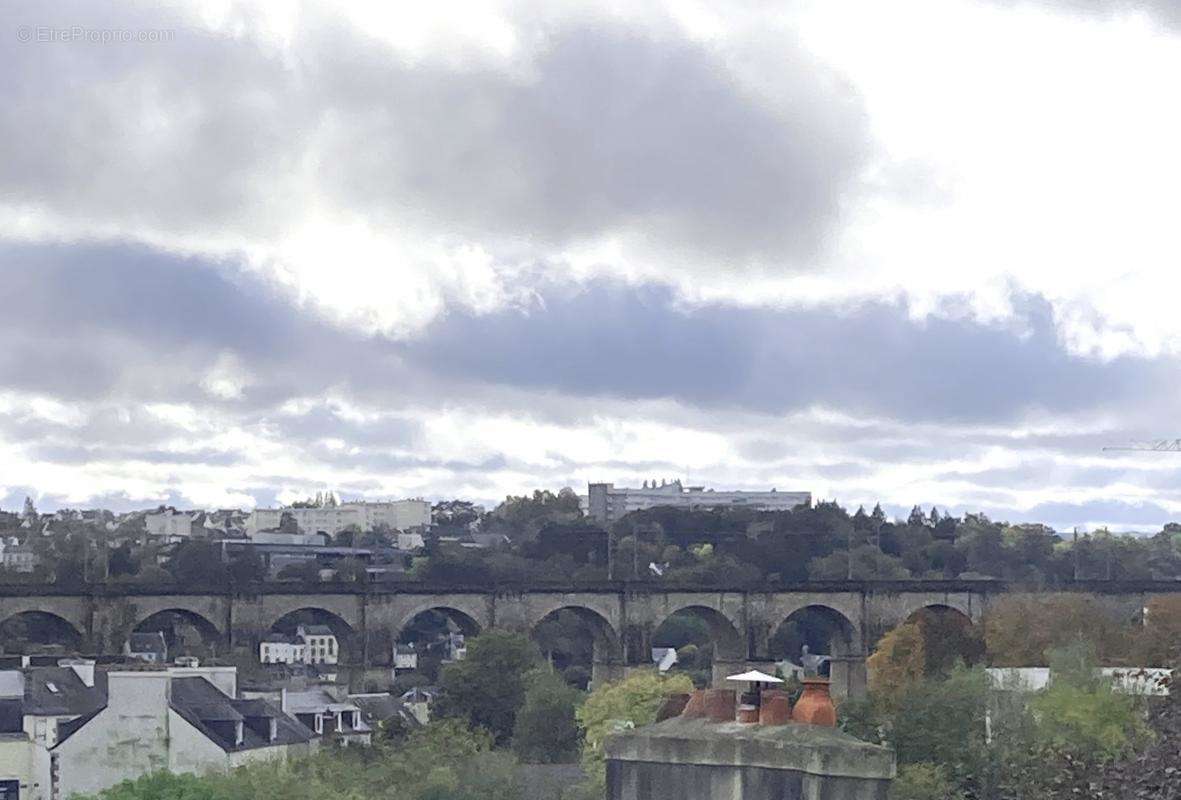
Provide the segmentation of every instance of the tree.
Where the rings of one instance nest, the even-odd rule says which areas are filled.
[[[846,551],[836,551],[824,557],[814,559],[808,563],[808,577],[817,580],[844,580],[851,577],[856,580],[899,580],[911,577],[909,570],[904,566],[902,560],[884,553],[872,545],[863,545],[854,549],[852,554],[853,568],[849,569],[850,554]]]
[[[514,751],[522,761],[533,763],[563,763],[577,759],[581,735],[575,719],[575,712],[583,694],[571,686],[557,674],[546,666],[532,671],[526,679],[528,685],[523,706],[517,716],[514,727],[512,745]]]
[[[281,515],[280,522],[278,530],[283,533],[295,534],[299,534],[300,530],[295,515],[288,511],[284,511]]]
[[[512,736],[517,714],[525,700],[525,677],[541,660],[536,648],[524,634],[493,630],[484,633],[468,641],[466,657],[461,661],[443,666],[440,679],[441,692],[437,704],[439,716],[463,718],[471,725],[487,730],[498,744],[506,744]]]
[[[131,576],[139,571],[140,565],[139,560],[132,555],[129,543],[125,542],[112,551],[109,558],[108,566],[110,577]]]
[[[903,624],[890,631],[882,638],[874,652],[867,660],[867,664],[870,690],[881,699],[886,708],[895,708],[902,696],[925,676],[926,660],[923,636],[918,624],[912,622]]]
[[[231,582],[236,585],[246,585],[263,581],[267,575],[266,567],[260,555],[252,548],[248,548],[234,557],[226,568],[226,572]]]
[[[209,542],[197,541],[185,541],[179,545],[168,562],[167,567],[179,584],[194,586],[221,586],[226,583],[227,573],[217,547]]]
[[[1103,663],[1123,663],[1134,651],[1134,630],[1124,612],[1118,605],[1096,596],[1072,593],[1052,594],[1008,594],[1000,598],[984,615],[984,637],[991,664],[995,666],[1047,666],[1050,651],[1080,640],[1091,642]]]
[[[1181,597],[1172,595],[1156,597],[1150,600],[1145,609],[1145,623],[1140,636],[1141,640],[1137,649],[1141,654],[1138,662],[1144,666],[1156,666],[1176,663],[1181,660]]]
[[[915,616],[923,640],[924,658],[924,675],[928,677],[947,675],[958,662],[972,667],[983,659],[985,648],[983,639],[978,629],[974,627],[969,619],[957,611],[947,608],[925,608]]]
[[[637,670],[622,680],[595,688],[577,711],[576,715],[584,736],[583,759],[584,771],[589,775],[587,796],[603,797],[605,793],[605,777],[603,743],[607,735],[628,725],[639,727],[653,723],[660,708],[669,694],[691,692],[694,687],[691,679],[683,674],[662,675],[653,670]]]
[[[978,776],[987,753],[985,717],[989,692],[988,678],[983,669],[958,668],[946,680],[926,679],[911,683],[900,695],[892,721],[889,739],[895,750],[900,764],[927,763],[941,765],[956,783],[962,784]]]
[[[368,581],[368,576],[366,564],[358,558],[349,558],[342,559],[334,567],[336,580],[340,581],[356,583],[362,583]]]

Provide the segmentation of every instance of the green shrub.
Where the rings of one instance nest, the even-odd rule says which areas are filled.
[[[916,763],[900,766],[889,791],[889,800],[958,800],[963,796],[940,766],[927,763]]]
[[[1111,680],[1101,676],[1096,668],[1093,646],[1083,642],[1050,652],[1052,684],[1033,698],[1030,705],[1035,722],[1037,742],[1049,751],[1092,763],[1101,763],[1129,754],[1136,746],[1145,742],[1151,735],[1144,720],[1142,701],[1135,697],[1114,692]]]

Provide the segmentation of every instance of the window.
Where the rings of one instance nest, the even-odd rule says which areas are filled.
[[[51,682],[46,682],[46,686],[49,691],[54,694],[59,693],[59,690],[55,683]]]

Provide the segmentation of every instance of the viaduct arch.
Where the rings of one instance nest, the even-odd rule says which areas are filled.
[[[336,619],[356,642],[350,653],[362,667],[388,665],[393,643],[417,615],[433,609],[446,614],[472,632],[495,628],[528,632],[560,609],[572,610],[594,630],[596,667],[601,675],[616,674],[628,666],[649,664],[652,635],[664,621],[678,614],[690,614],[707,624],[715,649],[715,676],[747,664],[771,665],[771,640],[779,626],[804,614],[818,614],[829,620],[837,634],[829,646],[841,660],[834,671],[834,689],[856,693],[863,688],[865,651],[882,635],[926,607],[954,609],[976,624],[996,597],[1010,589],[1005,583],[990,581],[808,583],[760,588],[700,589],[670,587],[657,583],[615,583],[590,586],[436,587],[413,584],[263,584],[237,591],[108,585],[72,591],[48,587],[0,586],[0,622],[25,612],[43,612],[60,618],[80,634],[83,653],[119,652],[129,632],[159,614],[173,611],[199,621],[226,648],[257,650],[258,641],[290,614],[309,609]],[[1154,596],[1181,591],[1175,584],[1150,582],[1086,582],[1062,590],[1100,594],[1131,609],[1141,608]]]

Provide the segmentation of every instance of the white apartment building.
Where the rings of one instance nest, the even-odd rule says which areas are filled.
[[[707,509],[716,507],[745,508],[761,511],[779,511],[790,510],[798,506],[811,504],[811,492],[780,492],[773,488],[768,491],[718,491],[698,486],[685,488],[679,479],[658,485],[654,479],[650,485],[646,480],[641,488],[617,488],[611,483],[588,483],[587,514],[604,526],[615,522],[630,512],[665,506],[688,509]]]
[[[418,499],[406,499],[387,502],[347,502],[334,506],[302,508],[255,509],[247,519],[246,531],[249,536],[259,531],[272,530],[279,527],[284,513],[290,513],[303,534],[322,532],[333,535],[351,525],[355,525],[362,531],[372,530],[381,523],[397,531],[406,531],[417,528],[426,529],[431,525],[431,507],[429,501]]]
[[[172,509],[166,509],[159,512],[151,512],[144,515],[146,531],[150,535],[175,540],[191,538],[193,522],[199,517],[197,513],[178,512]]]
[[[338,640],[329,627],[322,625],[302,625],[297,628],[296,634],[292,637],[277,633],[267,635],[259,645],[259,659],[261,664],[320,664],[335,665],[339,663],[339,647]]]

